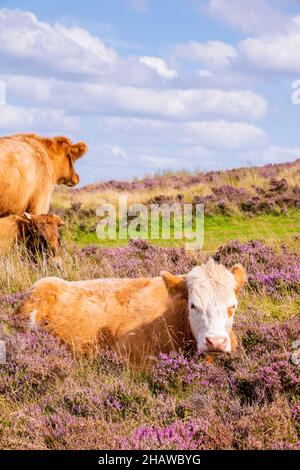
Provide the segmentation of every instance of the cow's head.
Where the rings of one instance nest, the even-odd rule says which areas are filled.
[[[76,172],[74,167],[76,160],[84,156],[87,151],[87,145],[83,142],[78,142],[77,144],[73,144],[71,140],[63,136],[43,140],[46,145],[48,154],[53,162],[56,178],[56,184],[64,184],[70,187],[76,186],[79,182],[79,176]]]
[[[60,228],[63,224],[63,222],[59,216],[55,214],[32,215],[25,212],[22,216],[18,216],[17,221],[19,228],[20,237],[24,242],[29,251],[34,255],[39,252],[54,256],[58,259],[60,247]]]
[[[231,352],[235,347],[232,329],[235,314],[238,304],[238,295],[246,280],[246,274],[244,268],[238,264],[234,265],[230,270],[210,259],[207,263],[199,267],[195,267],[187,276],[187,280],[189,311],[189,318],[191,329],[197,343],[198,351],[226,352]]]

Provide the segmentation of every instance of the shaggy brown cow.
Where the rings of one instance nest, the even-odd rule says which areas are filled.
[[[162,273],[162,277],[133,279],[102,279],[74,282],[67,282],[58,278],[44,278],[34,285],[18,309],[16,313],[28,319],[31,329],[40,324],[59,337],[78,352],[91,351],[94,347],[102,349],[109,348],[129,358],[132,364],[141,364],[157,358],[159,353],[188,348],[194,345],[200,351],[231,352],[236,346],[236,340],[232,329],[234,313],[237,306],[237,294],[245,281],[245,270],[239,265],[234,266],[231,271],[211,261],[206,264],[193,270],[186,276],[175,276],[166,272]]]
[[[46,214],[49,210],[50,200],[55,184],[64,184],[74,187],[79,181],[79,177],[74,169],[74,162],[86,153],[88,147],[82,142],[73,145],[71,140],[65,137],[45,138],[32,134],[19,134],[8,137],[0,137],[0,216],[19,214],[26,212],[33,214]]]
[[[59,228],[63,223],[59,216],[52,214],[32,215],[25,213],[21,216],[11,216],[0,218],[0,254],[5,254],[14,244],[17,241],[24,243],[26,247],[31,254],[36,255],[39,253],[44,253],[47,255],[54,255],[59,263],[59,259],[58,259],[60,244],[60,237]]]

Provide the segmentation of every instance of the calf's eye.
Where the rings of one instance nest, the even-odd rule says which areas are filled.
[[[192,303],[191,305],[190,303],[190,308],[192,309],[196,309],[196,306]]]

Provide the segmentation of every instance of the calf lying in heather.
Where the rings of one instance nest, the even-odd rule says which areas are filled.
[[[3,218],[0,218],[0,254],[5,254],[13,246],[15,242],[19,242],[24,243],[26,247],[31,254],[36,255],[39,253],[43,253],[57,257],[59,255],[60,239],[59,228],[63,223],[59,216],[52,214],[32,215],[25,213],[22,216],[14,215]]]
[[[235,349],[237,343],[232,328],[234,315],[237,305],[237,296],[245,280],[245,272],[241,265],[235,265],[231,271],[211,260],[204,265],[195,268],[186,276],[175,276],[167,272],[162,272],[161,277],[132,279],[102,279],[74,282],[69,282],[56,278],[45,278],[35,283],[16,312],[28,320],[31,328],[42,325],[72,347],[78,352],[86,352],[95,347],[102,349],[108,348],[128,357],[132,364],[140,364],[156,358],[160,352],[169,352],[173,350],[196,348],[200,351],[230,352]]]

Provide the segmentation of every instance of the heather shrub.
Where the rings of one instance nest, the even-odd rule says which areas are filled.
[[[184,449],[262,449],[266,448],[283,449],[296,448],[299,437],[299,368],[290,363],[291,343],[299,336],[300,322],[298,317],[280,324],[262,324],[246,318],[243,314],[238,323],[238,334],[241,344],[237,352],[232,355],[214,356],[212,364],[208,364],[201,355],[191,357],[180,354],[161,355],[159,363],[146,374],[130,373],[126,364],[107,352],[92,360],[83,359],[78,363],[58,341],[41,330],[33,334],[14,333],[8,346],[8,362],[1,371],[1,396],[11,401],[16,411],[7,414],[5,419],[0,419],[0,437],[8,448],[79,449],[83,448]]]
[[[241,398],[243,402],[253,403],[257,401],[272,401],[279,391],[292,400],[296,396],[300,397],[300,369],[294,366],[291,362],[291,342],[299,337],[300,323],[298,318],[293,319],[279,324],[260,324],[254,321],[250,322],[244,319],[238,326],[239,334],[241,338],[242,345],[247,356],[247,361],[246,366],[236,369],[232,377],[231,383],[235,391]]]
[[[300,257],[296,253],[290,252],[283,244],[279,252],[261,241],[254,240],[244,243],[235,240],[220,247],[214,256],[215,260],[229,267],[238,262],[243,264],[247,271],[249,286],[256,290],[264,289],[268,294],[277,295],[287,292],[299,292],[300,288]]]
[[[64,387],[63,394],[60,400],[55,404],[50,402],[46,403],[46,409],[53,411],[56,407],[57,411],[62,408],[64,409],[73,416],[90,417],[96,417],[100,415],[104,400],[103,391],[101,390],[96,390],[91,386],[80,386],[75,382],[71,383]]]
[[[159,393],[171,392],[175,389],[177,392],[179,389],[183,390],[190,389],[194,386],[203,388],[216,386],[221,387],[226,384],[227,377],[223,370],[215,367],[207,362],[205,356],[197,354],[193,357],[185,356],[180,353],[173,352],[169,354],[161,354],[159,362],[152,372],[150,380],[151,388],[154,393]]]
[[[235,448],[242,450],[252,449],[253,450],[294,450],[299,449],[298,434],[292,421],[290,408],[287,401],[279,396],[269,405],[248,407],[246,412],[236,424],[236,428],[234,440]]]
[[[141,202],[145,204],[183,202],[204,203],[206,214],[225,214],[229,215],[237,211],[243,214],[259,214],[270,213],[277,214],[286,210],[300,207],[300,191],[299,184],[294,183],[299,180],[299,160],[288,164],[267,165],[263,167],[234,169],[222,172],[218,171],[213,172],[190,174],[186,172],[160,174],[131,182],[127,181],[112,181],[89,185],[84,188],[76,188],[63,195],[69,202],[68,208],[57,207],[52,208],[62,216],[78,224],[90,217],[95,218],[95,211],[91,211],[91,200],[94,210],[97,204],[111,199],[121,193],[126,194],[135,202]],[[91,228],[89,221],[86,227],[88,232]]]
[[[22,400],[28,393],[39,394],[43,394],[52,386],[54,386],[57,380],[63,380],[71,371],[74,364],[74,360],[71,354],[65,346],[61,344],[59,340],[42,330],[37,332],[24,333],[15,333],[12,335],[1,335],[1,340],[5,341],[7,358],[6,363],[1,366],[0,387],[0,393],[6,396],[14,393],[18,400]]]
[[[107,383],[101,383],[106,381],[107,376],[102,376],[102,380],[98,377],[94,377],[94,382],[87,378],[84,385],[79,384],[78,382],[71,378],[65,381],[58,394],[51,397],[45,397],[42,403],[46,412],[51,414],[58,413],[62,410],[72,416],[87,418],[102,419],[114,422],[139,412],[139,408],[147,405],[147,394],[137,386],[131,387],[125,376],[120,379],[116,379]]]
[[[201,377],[205,369],[205,365],[200,360],[200,358],[196,359],[189,357],[185,357],[182,353],[173,352],[169,354],[160,354],[159,362],[152,372],[150,379],[151,388],[155,393],[160,392],[167,391],[171,389],[185,388],[190,385],[201,380]]]
[[[115,436],[122,434],[122,426],[100,419],[72,415],[64,409],[61,409],[57,412],[50,413],[40,405],[29,405],[21,408],[18,412],[14,413],[12,421],[5,423],[0,423],[0,437],[2,432],[2,440],[4,448],[17,449],[21,448],[26,449],[73,449],[78,450],[102,448],[103,449],[116,448],[117,445]]]
[[[180,421],[175,421],[170,425],[166,427],[144,426],[141,427],[136,430],[131,438],[126,438],[120,441],[119,446],[123,449],[140,449],[147,450],[155,449],[159,450],[164,449],[170,449],[193,450],[203,448],[203,434],[208,426],[207,422],[204,419],[198,418],[198,420],[194,420],[187,423]]]
[[[237,328],[239,335],[242,339],[242,345],[247,355],[251,357],[269,353],[275,350],[286,352],[290,350],[291,344],[299,335],[299,318],[295,317],[283,322],[269,323],[261,323],[256,320],[254,314],[254,318],[248,319],[245,315],[240,319],[237,325]]]
[[[182,248],[165,248],[153,245],[147,241],[141,240],[130,240],[129,245],[125,247],[113,248],[100,248],[96,245],[87,247],[81,250],[83,258],[91,259],[97,263],[99,271],[102,273],[101,277],[111,276],[116,277],[151,277],[159,275],[160,271],[167,270],[175,274],[181,274],[187,272],[198,263],[204,260],[204,256],[199,252],[189,252]]]
[[[298,449],[298,435],[291,419],[291,412],[287,401],[278,396],[272,404],[261,406],[254,405],[248,406],[237,404],[232,395],[223,393],[223,397],[216,400],[212,394],[207,401],[202,399],[199,407],[187,418],[182,420],[176,419],[169,425],[142,426],[133,431],[130,437],[120,439],[117,448],[126,449],[174,449],[178,450],[193,449],[229,449],[233,450],[254,449],[260,450],[267,449]],[[192,398],[193,407],[199,405],[199,399]]]
[[[290,405],[291,415],[295,423],[295,424],[299,434],[300,432],[300,408],[299,399],[297,403],[295,399],[295,402],[292,402]]]

